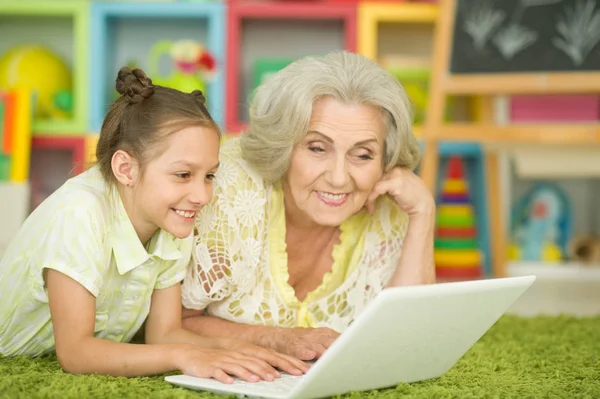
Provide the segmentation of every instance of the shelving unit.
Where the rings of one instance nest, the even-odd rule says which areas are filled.
[[[247,124],[247,101],[254,87],[254,64],[259,59],[292,59],[311,54],[323,54],[336,49],[355,51],[376,60],[383,56],[398,54],[426,56],[431,52],[438,5],[426,2],[326,1],[313,2],[260,0],[217,2],[137,2],[70,0],[48,4],[43,0],[28,0],[0,5],[0,54],[20,39],[46,44],[73,64],[75,116],[70,122],[38,121],[34,127],[33,157],[32,161],[33,181],[55,169],[55,176],[43,177],[57,185],[87,167],[94,159],[95,147],[102,122],[108,107],[115,97],[114,79],[119,68],[133,60],[148,72],[148,55],[153,45],[160,40],[194,39],[204,43],[217,60],[218,74],[206,87],[210,112],[226,134],[235,135],[244,130]],[[480,233],[479,240],[483,252],[488,253],[486,183],[482,169],[482,152],[478,145],[447,143],[440,148],[443,155],[458,154],[464,158]],[[168,76],[171,66],[165,56],[160,63],[160,73]],[[40,169],[41,163],[47,164],[54,159],[52,168]],[[489,275],[489,260],[485,258],[486,271]],[[32,196],[39,195],[34,184]],[[418,136],[419,126],[414,128]]]
[[[58,133],[65,135],[84,135],[88,128],[88,96],[90,92],[88,84],[89,14],[88,4],[83,1],[72,1],[50,2],[43,0],[28,0],[26,1],[0,2],[0,55],[13,46],[28,43],[42,44],[58,55],[64,61],[69,64],[72,76],[73,93],[73,117],[68,120],[35,120],[33,126],[33,136],[51,136]]]
[[[244,130],[247,120],[246,102],[251,90],[252,63],[259,57],[285,57],[294,58],[317,53],[324,53],[338,49],[356,50],[356,6],[352,4],[300,2],[255,2],[238,1],[229,3],[227,11],[227,29],[228,43],[227,52],[225,128],[228,133],[236,134]],[[256,44],[260,40],[267,40],[270,45]]]
[[[147,68],[147,57],[153,45],[160,40],[194,39],[203,43],[216,59],[218,71],[214,79],[207,84],[207,99],[210,111],[217,123],[223,124],[225,60],[225,4],[216,2],[196,3],[117,3],[91,3],[91,72],[88,78],[90,82],[90,97],[91,131],[98,133],[109,104],[114,100],[114,80],[119,68],[133,59],[143,68]],[[169,75],[170,65],[160,63],[161,74]]]

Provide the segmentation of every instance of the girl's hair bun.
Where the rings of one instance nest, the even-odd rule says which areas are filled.
[[[136,104],[140,103],[154,93],[154,86],[150,78],[148,78],[143,70],[139,69],[132,69],[128,67],[123,67],[119,70],[116,82],[116,90],[122,95],[127,98],[130,104]]]

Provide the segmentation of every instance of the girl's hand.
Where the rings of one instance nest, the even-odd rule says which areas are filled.
[[[435,202],[431,193],[422,180],[410,170],[404,168],[396,167],[383,175],[379,182],[376,183],[365,204],[365,206],[369,214],[374,213],[375,202],[378,197],[385,194],[389,195],[410,217],[426,214],[432,214],[435,210]]]
[[[295,375],[300,375],[308,371],[310,367],[305,363],[300,360],[298,356],[294,357],[291,353],[279,350],[279,348],[257,346],[242,340],[223,338],[219,338],[220,348],[237,352],[262,360],[270,365],[290,374]],[[269,337],[270,341],[277,341],[277,334]]]
[[[250,382],[256,382],[262,379],[268,381],[272,381],[280,376],[279,372],[265,361],[261,359],[236,352],[219,349],[214,349],[204,348],[194,345],[178,345],[175,363],[178,369],[186,375],[203,378],[213,378],[223,383],[232,384],[235,376]]]

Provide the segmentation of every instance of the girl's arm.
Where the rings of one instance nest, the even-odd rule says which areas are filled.
[[[151,345],[139,345],[113,342],[94,337],[95,313],[95,297],[79,283],[62,273],[52,269],[45,269],[51,315],[54,330],[56,351],[59,362],[64,370],[71,373],[84,374],[96,373],[106,375],[129,377],[160,374],[178,369],[189,375],[208,378],[215,378],[228,384],[233,381],[229,374],[243,378],[249,381],[258,381],[258,373],[264,378],[273,373],[273,369],[260,360],[242,354],[215,349],[205,348],[196,345],[167,343]],[[180,309],[179,303],[173,310]]]
[[[263,360],[268,373],[273,371],[267,364],[277,367],[291,374],[299,375],[308,370],[308,366],[294,357],[283,355],[274,351],[257,346],[244,341],[245,336],[224,334],[217,335],[212,338],[208,338],[182,328],[181,295],[181,288],[180,283],[165,289],[157,289],[153,291],[150,313],[147,320],[145,334],[147,343],[161,344],[184,343],[197,345],[205,347],[232,350]]]

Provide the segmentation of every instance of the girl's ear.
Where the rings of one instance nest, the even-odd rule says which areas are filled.
[[[112,156],[111,163],[113,173],[118,182],[126,186],[131,187],[137,182],[139,174],[139,165],[135,158],[125,151],[121,150],[117,150]]]

